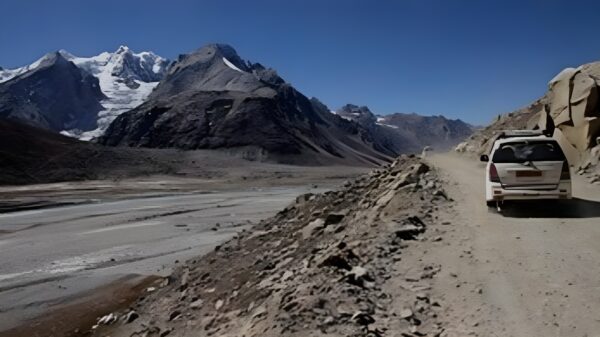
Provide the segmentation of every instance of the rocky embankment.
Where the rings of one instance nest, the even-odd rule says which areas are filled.
[[[347,182],[338,190],[316,195],[306,194],[272,218],[265,220],[204,256],[184,263],[171,277],[161,280],[127,310],[102,317],[92,331],[93,336],[380,336],[386,335],[403,336],[438,336],[444,332],[445,305],[427,293],[441,267],[424,263],[419,254],[439,243],[448,226],[436,213],[451,203],[434,171],[416,157],[402,156],[386,167]]]

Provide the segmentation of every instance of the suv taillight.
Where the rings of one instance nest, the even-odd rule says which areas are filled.
[[[493,163],[491,163],[489,169],[489,178],[491,182],[500,183],[500,179],[496,167]]]
[[[561,180],[571,180],[570,171],[569,165],[567,161],[564,161],[563,164],[561,172]]]

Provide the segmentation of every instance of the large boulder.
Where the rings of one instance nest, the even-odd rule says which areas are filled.
[[[576,163],[582,163],[589,160],[590,149],[596,145],[596,139],[600,134],[600,107],[598,98],[599,92],[596,73],[600,71],[600,64],[591,63],[577,68],[568,68],[564,70],[549,82],[548,101],[543,114],[541,114],[538,123],[540,128],[546,129],[550,126],[554,128],[554,136],[561,144],[571,162]]]

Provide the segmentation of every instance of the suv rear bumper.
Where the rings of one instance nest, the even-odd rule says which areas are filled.
[[[533,200],[556,199],[572,199],[571,181],[561,181],[556,189],[547,190],[547,189],[542,190],[530,189],[504,189],[500,183],[490,183],[490,189],[486,194],[487,201],[521,200]]]

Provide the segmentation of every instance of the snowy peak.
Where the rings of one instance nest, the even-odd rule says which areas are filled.
[[[254,64],[243,60],[231,46],[224,44],[209,44],[189,54],[179,56],[178,60],[170,65],[168,73],[153,93],[153,97],[170,96],[187,92],[210,91],[235,91],[249,93],[257,91],[258,94],[265,96],[272,96],[276,94],[277,88],[286,83],[274,69],[267,69],[258,63]]]
[[[66,128],[91,129],[97,126],[97,115],[103,108],[100,102],[107,98],[101,91],[98,79],[86,72],[67,60],[60,52],[53,52],[46,55],[30,65],[13,71],[13,77],[0,85],[0,118],[11,118],[20,120],[26,123],[39,126],[56,131],[60,131]]]
[[[169,65],[169,61],[151,52],[147,52],[135,53],[126,46],[120,46],[115,52],[111,53],[105,52],[95,56],[87,58],[77,57],[65,51],[61,51],[62,55],[87,71],[95,75],[102,73],[106,73],[112,76],[131,81],[135,80],[148,83],[160,81],[165,74]]]
[[[68,60],[72,60],[72,59],[76,58],[74,55],[63,49],[61,49],[57,52],[63,57]]]
[[[48,53],[43,57],[39,60],[37,61],[38,65],[34,68],[41,68],[49,66],[56,64],[66,64],[69,62],[61,53],[57,51],[57,52]]]
[[[88,140],[100,136],[108,126],[118,115],[143,103],[166,73],[170,62],[166,59],[151,52],[144,52],[136,53],[126,46],[122,45],[114,52],[104,52],[94,57],[77,57],[65,51],[60,51],[61,55],[74,63],[80,68],[85,70],[98,78],[102,91],[108,98],[101,102],[105,109],[98,113],[98,128],[94,130],[67,130],[63,133],[71,136],[75,136],[83,140]]]
[[[160,81],[166,72],[169,62],[151,52],[144,52],[137,54],[133,52],[127,47],[122,46],[112,55],[110,62],[114,62],[114,64],[112,75],[118,77],[139,80],[145,82],[153,82]]]
[[[248,63],[239,56],[233,47],[225,44],[218,44],[215,43],[206,45],[195,51],[189,54],[181,55],[176,63],[177,67],[172,67],[178,69],[171,69],[172,73],[180,69],[190,65],[199,63],[207,65],[224,65],[233,70],[241,72],[250,72],[251,70]]]
[[[23,67],[12,69],[0,69],[0,83],[8,81],[16,77],[38,68],[41,66],[46,66],[55,62],[59,57],[62,61],[64,59],[59,52],[54,52],[46,54],[42,57],[29,65]]]
[[[111,76],[118,77],[123,80],[132,81],[136,80],[148,83],[160,81],[166,73],[169,65],[169,61],[151,52],[147,52],[135,53],[126,46],[120,46],[114,53],[104,52],[96,56],[88,57],[78,57],[63,49],[56,52],[49,53],[31,64],[23,67],[12,69],[4,69],[0,68],[0,83],[5,82],[15,77],[42,66],[58,61],[71,61],[76,65],[82,69],[97,77],[102,73],[107,73]]]
[[[205,47],[208,51],[212,50],[218,56],[220,56],[227,66],[237,71],[244,72],[249,72],[250,70],[248,65],[237,53],[234,48],[226,44],[212,44]]]
[[[119,46],[119,47],[115,53],[116,54],[130,53],[131,52],[128,46],[123,45]]]

